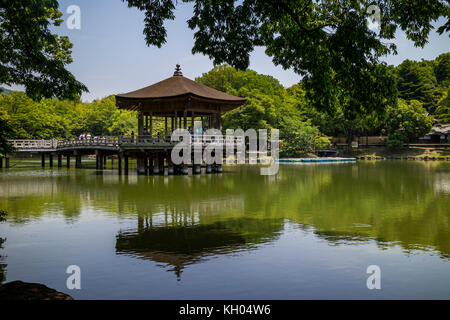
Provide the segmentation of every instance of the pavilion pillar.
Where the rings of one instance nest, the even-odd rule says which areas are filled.
[[[168,129],[167,116],[165,116],[165,136],[164,140],[166,140],[168,133]]]
[[[144,127],[144,123],[143,114],[140,110],[139,112],[138,117],[138,135],[143,135]]]
[[[184,122],[183,127],[186,131],[187,127],[187,111],[185,108],[183,115]]]
[[[107,162],[107,156],[105,155],[101,157],[103,158],[103,164],[104,168],[106,168]]]
[[[44,168],[45,166],[45,155],[43,152],[41,155],[41,167]]]
[[[177,119],[178,121],[177,116],[177,112],[175,111],[174,119],[173,120],[173,124],[174,124],[172,129],[174,129],[171,131],[175,131],[176,130],[178,126],[177,125]]]
[[[49,167],[52,168],[53,166],[53,156],[50,152],[49,157]]]
[[[111,169],[115,169],[114,168],[115,157],[113,156],[111,156]]]
[[[150,113],[150,120],[149,135],[152,136],[153,136],[153,113]]]
[[[58,156],[58,168],[61,168],[62,166],[62,154],[58,153],[57,158]]]
[[[0,156],[0,169],[4,168],[3,167],[3,157]]]
[[[145,127],[144,131],[148,134],[149,130],[148,132],[149,124],[149,118],[148,114],[145,114],[144,119],[145,117]]]
[[[222,130],[221,115],[219,112],[216,116],[216,121],[217,129]]]

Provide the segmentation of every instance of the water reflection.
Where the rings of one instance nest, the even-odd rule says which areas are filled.
[[[279,175],[270,178],[259,175],[259,169],[254,167],[227,167],[230,172],[219,175],[155,177],[120,176],[108,171],[98,176],[94,170],[14,170],[0,173],[0,207],[9,211],[9,223],[17,224],[42,219],[50,215],[62,215],[70,224],[78,221],[88,209],[113,219],[137,219],[138,228],[119,232],[116,245],[117,253],[129,253],[173,266],[178,274],[187,265],[208,256],[245,249],[262,241],[271,241],[281,232],[286,220],[305,230],[312,230],[318,237],[336,245],[348,245],[375,240],[381,248],[398,244],[406,250],[432,250],[447,258],[450,253],[450,172],[450,165],[445,162],[419,162],[387,161],[334,165],[281,165]],[[147,227],[146,219],[152,221]]]
[[[161,226],[152,226],[151,217],[138,217],[138,229],[122,231],[117,235],[116,248],[117,254],[129,254],[142,259],[148,259],[163,264],[162,267],[171,266],[171,270],[180,278],[183,269],[189,265],[219,254],[227,254],[236,253],[243,250],[253,250],[257,244],[274,240],[283,228],[283,223],[282,219],[274,220],[267,220],[238,218],[204,225],[186,222],[173,223],[169,222]]]

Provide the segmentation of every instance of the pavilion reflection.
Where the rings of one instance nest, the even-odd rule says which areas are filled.
[[[116,254],[128,254],[140,259],[149,260],[159,263],[164,268],[169,267],[168,271],[173,271],[179,280],[184,269],[188,266],[208,259],[215,256],[230,254],[257,249],[258,245],[274,241],[283,230],[284,223],[283,219],[265,219],[237,218],[214,222],[209,224],[190,222],[188,218],[153,226],[149,216],[138,217],[138,227],[132,230],[120,231],[116,238]]]

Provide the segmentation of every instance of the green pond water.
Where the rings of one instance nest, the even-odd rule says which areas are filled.
[[[0,223],[0,237],[5,240],[0,251],[2,265],[0,276],[4,282],[16,280],[41,283],[81,299],[299,299],[332,298],[381,299],[401,298],[410,299],[450,299],[450,163],[439,161],[422,162],[388,161],[333,164],[282,164],[277,176],[261,176],[258,166],[225,166],[223,174],[192,176],[138,176],[134,174],[119,176],[115,170],[105,170],[102,174],[93,169],[39,168],[39,160],[13,163],[13,169],[0,169],[0,208],[8,212],[7,222]],[[81,271],[81,290],[69,290],[66,286],[68,265],[78,265]],[[381,271],[381,290],[369,290],[366,284],[369,265],[378,265]]]

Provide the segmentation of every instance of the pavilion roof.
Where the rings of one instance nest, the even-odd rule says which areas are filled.
[[[241,105],[247,101],[245,98],[230,95],[184,77],[181,72],[177,64],[177,68],[173,76],[154,84],[138,90],[123,94],[116,95],[117,106],[121,108],[127,107],[136,104],[155,101],[172,100],[176,100],[185,97],[191,97],[208,103],[227,104],[237,106]]]

